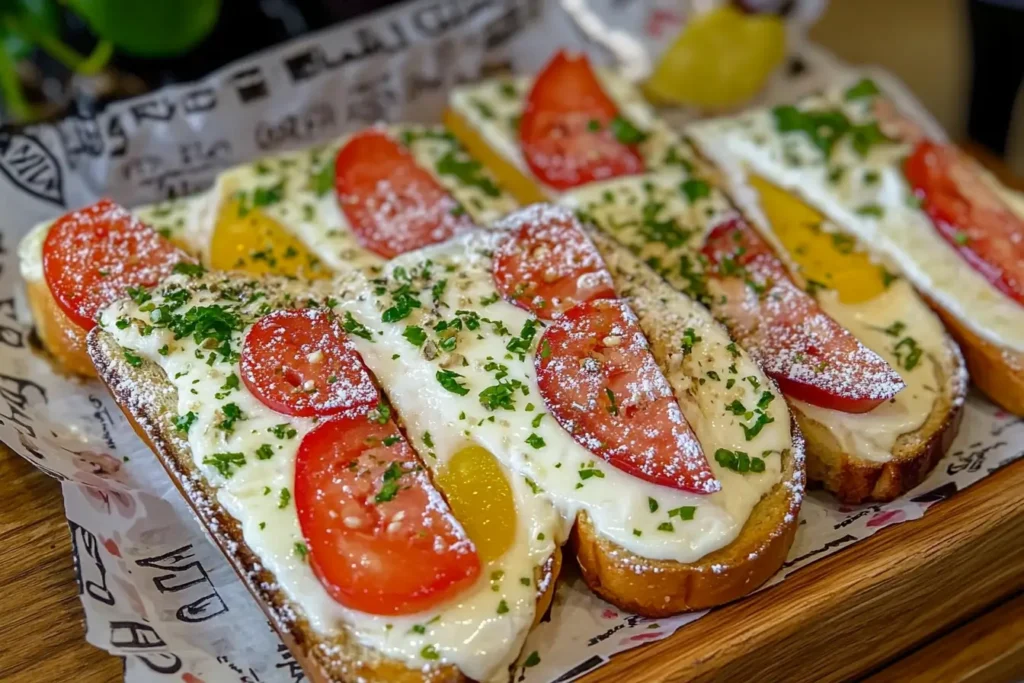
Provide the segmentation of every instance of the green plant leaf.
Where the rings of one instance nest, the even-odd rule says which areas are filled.
[[[167,57],[184,53],[206,38],[216,24],[221,9],[221,0],[66,0],[67,5],[84,19],[97,36],[113,43],[120,51],[140,57]]]

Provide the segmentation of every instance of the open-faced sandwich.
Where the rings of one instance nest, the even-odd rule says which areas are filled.
[[[557,57],[532,81],[516,82],[514,90],[497,81],[455,92],[447,120],[470,151],[488,144],[480,158],[491,161],[496,178],[518,196],[534,194],[557,197],[660,273],[675,288],[704,303],[778,383],[808,439],[808,475],[847,502],[892,499],[919,483],[944,453],[956,431],[967,381],[959,351],[939,322],[906,282],[883,280],[882,271],[867,260],[851,238],[834,237],[820,219],[802,228],[804,241],[816,237],[813,249],[789,237],[794,221],[752,209],[741,213],[718,188],[714,177],[683,143],[636,101],[640,97],[614,76],[593,72],[584,58]],[[504,121],[519,121],[519,128],[472,114],[471,101],[500,101]],[[749,403],[733,403],[737,416],[756,416]],[[733,386],[740,379],[721,375],[707,379]],[[814,269],[825,261],[829,267],[828,276]],[[586,93],[557,99],[551,93]],[[822,250],[836,243],[835,255]]]
[[[334,271],[362,267],[374,269],[398,253],[437,242],[500,217],[516,205],[476,160],[471,160],[448,132],[436,127],[399,125],[368,128],[323,147],[272,157],[224,171],[213,188],[206,194],[140,208],[134,212],[165,240],[153,239],[151,230],[140,232],[130,216],[110,203],[93,207],[101,225],[113,225],[106,239],[80,245],[59,220],[36,226],[19,247],[20,265],[41,342],[63,371],[89,376],[95,373],[84,351],[84,339],[101,307],[129,293],[128,287],[153,286],[189,253],[212,269],[313,279],[329,277]],[[139,263],[129,262],[125,254],[139,255]],[[93,266],[84,269],[72,260]]]
[[[925,297],[962,347],[973,381],[995,402],[1017,415],[1024,415],[1024,202],[951,145],[933,140],[893,105],[872,80],[863,79],[802,100],[795,105],[758,110],[693,126],[690,132],[703,153],[724,171],[730,186],[742,188],[752,176],[763,197],[781,197],[780,190],[804,202],[829,220],[827,226],[839,240],[854,240],[893,271],[901,274]],[[737,191],[736,197],[757,201],[757,195]]]
[[[89,356],[126,414],[157,455],[314,681],[502,679],[551,597],[566,542],[592,589],[617,606],[651,617],[717,605],[756,589],[782,565],[795,533],[804,480],[802,439],[774,383],[703,307],[676,291],[632,254],[583,226],[568,209],[540,205],[510,215],[491,230],[475,230],[398,257],[373,274],[355,267],[318,281],[207,271],[122,208],[105,201],[56,220],[66,242],[100,251],[113,240],[125,265],[115,282],[126,296],[99,305],[88,340]],[[93,270],[86,260],[70,259],[69,278]]]

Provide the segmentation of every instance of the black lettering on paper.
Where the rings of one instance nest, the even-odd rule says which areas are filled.
[[[160,593],[176,593],[202,584],[202,596],[178,609],[177,618],[181,621],[193,623],[208,620],[229,610],[217,592],[209,578],[207,571],[195,557],[193,546],[189,544],[159,556],[137,560],[136,565],[169,572],[154,577],[153,582]]]
[[[55,126],[61,140],[69,167],[74,170],[77,166],[79,156],[85,156],[95,158],[101,156],[104,150],[104,141],[98,124],[95,119],[76,117],[68,117]]]
[[[305,676],[300,666],[287,646],[280,642],[277,647],[277,651],[282,660],[275,664],[275,669],[286,669],[292,683],[298,683],[305,680]]]
[[[233,84],[242,103],[248,103],[255,100],[262,99],[268,96],[269,92],[266,80],[261,71],[260,67],[255,66],[236,72],[229,77],[229,82]]]
[[[42,200],[64,207],[65,203],[63,192],[62,173],[56,158],[44,145],[31,135],[8,128],[0,128],[0,171],[19,189]]]
[[[110,147],[107,155],[112,158],[122,157],[127,151],[128,143],[128,137],[125,131],[119,113],[114,113],[110,117],[107,123],[107,135],[110,141]]]
[[[150,670],[160,674],[171,675],[178,673],[181,669],[182,665],[182,660],[174,654],[168,653],[149,653],[145,655],[134,655],[137,659],[147,666]]]
[[[10,421],[18,433],[34,438],[36,434],[30,417],[24,410],[31,400],[28,392],[33,391],[44,404],[48,402],[45,388],[33,381],[0,373],[0,401],[4,402],[10,415],[0,411],[0,425],[6,425],[6,421]]]
[[[210,111],[216,108],[217,103],[216,92],[212,87],[204,86],[186,93],[181,102],[183,110],[186,114],[191,114]]]
[[[348,122],[360,122],[369,124],[375,122],[388,120],[389,114],[397,103],[398,98],[389,82],[390,74],[382,74],[372,80],[356,84],[349,94],[346,116]]]
[[[80,594],[84,593],[101,603],[111,606],[115,604],[115,599],[111,591],[107,588],[106,579],[106,570],[100,554],[100,543],[94,534],[69,519],[68,523],[71,535],[75,572]]]
[[[13,298],[0,299],[0,315],[6,320],[12,321],[11,326],[0,322],[0,343],[13,348],[23,348],[25,344],[25,334],[21,327],[16,323],[15,303]],[[2,247],[0,247],[0,253],[4,253]]]
[[[316,138],[321,135],[324,131],[334,127],[336,123],[335,112],[332,106],[326,103],[316,103],[303,112],[296,114],[289,114],[276,123],[259,122],[255,130],[255,140],[258,147],[263,150],[271,150],[289,143],[300,142]]]
[[[783,568],[787,568],[800,563],[809,558],[826,552],[832,549],[858,540],[854,535],[846,535],[828,542],[823,546],[807,553],[799,557],[784,563]]]
[[[173,117],[175,110],[175,105],[167,99],[159,97],[131,105],[131,111],[137,123],[140,123],[147,120],[164,121],[168,121]]]

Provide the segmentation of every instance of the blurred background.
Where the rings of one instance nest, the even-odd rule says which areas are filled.
[[[171,83],[195,79],[230,61],[304,33],[395,3],[391,0],[0,0],[0,96],[4,123],[46,120],[99,107],[106,101],[134,95]],[[849,62],[882,65],[903,80],[953,137],[976,153],[1002,159],[1019,175],[1024,175],[1024,106],[1019,105],[1024,59],[1024,0],[831,0],[809,31],[809,37]],[[758,11],[788,16],[802,0],[737,0],[732,4],[745,12]],[[683,10],[704,11],[717,4],[709,0],[677,0]]]

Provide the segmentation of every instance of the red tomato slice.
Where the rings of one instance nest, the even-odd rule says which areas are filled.
[[[379,401],[378,393],[369,372],[355,348],[332,315],[321,309],[277,310],[258,320],[247,333],[241,354],[241,374],[246,387],[265,405],[282,414],[307,417],[331,415],[345,410],[374,405]]]
[[[605,92],[584,55],[572,57],[561,50],[537,76],[525,103],[519,127],[521,149],[527,164],[535,176],[547,185],[561,192],[594,181],[644,172],[644,163],[634,144],[625,144],[617,139],[612,129],[612,122],[619,114],[617,106]]]
[[[1019,304],[1024,305],[1024,221],[1000,198],[956,148],[922,139],[904,166],[906,177],[941,236],[958,252],[965,261],[995,287]]]
[[[905,387],[901,376],[880,356],[860,343],[852,334],[821,310],[814,298],[795,285],[782,264],[765,241],[740,218],[718,225],[709,236],[702,251],[713,266],[709,274],[721,285],[725,297],[713,297],[712,310],[716,317],[725,322],[734,338],[746,348],[786,396],[826,408],[853,413],[865,412],[888,400]]]
[[[304,438],[296,455],[294,497],[302,533],[307,543],[311,565],[326,591],[343,606],[366,613],[393,615],[417,613],[432,608],[471,586],[480,573],[480,561],[474,546],[452,515],[447,503],[431,483],[405,438],[391,419],[382,424],[358,410],[343,413],[320,424]]]
[[[668,383],[648,347],[646,339],[634,315],[623,301],[604,299],[578,304],[547,328],[541,340],[535,360],[540,392],[550,412],[579,444],[621,470],[648,482],[696,493],[711,493],[720,489],[720,484],[713,476],[698,441],[684,417]]]
[[[172,273],[175,264],[192,259],[120,206],[104,198],[93,205],[69,213],[56,220],[50,228],[44,241],[42,258],[44,277],[59,307],[79,327],[89,331],[95,326],[97,313],[108,304],[127,295],[128,288],[153,286]]]
[[[335,168],[335,187],[340,207],[361,244],[384,258],[391,258],[402,253],[445,240],[457,233],[475,227],[468,216],[460,212],[458,202],[425,170],[418,166],[410,154],[382,131],[370,129],[353,136],[337,154]]]
[[[510,231],[511,235],[494,253],[493,276],[498,292],[508,301],[545,319],[554,319],[579,302],[615,297],[612,279],[599,253],[582,229],[574,214],[565,208],[539,204],[511,213],[497,227]]]

